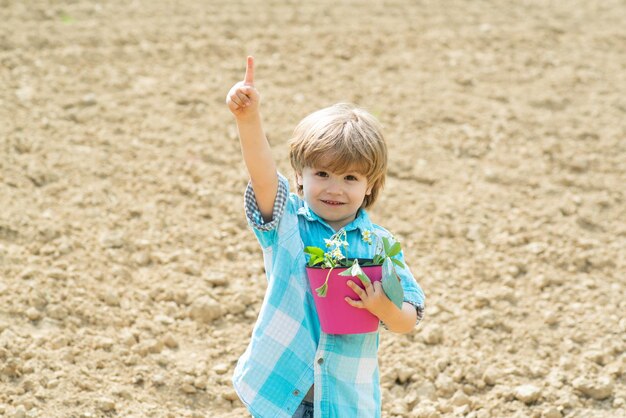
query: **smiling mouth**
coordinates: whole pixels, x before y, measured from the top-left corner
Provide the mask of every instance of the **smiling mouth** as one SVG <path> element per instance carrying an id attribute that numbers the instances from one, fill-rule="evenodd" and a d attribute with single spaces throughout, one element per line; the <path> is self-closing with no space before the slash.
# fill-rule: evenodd
<path id="1" fill-rule="evenodd" d="M 324 203 L 328 205 L 335 206 L 343 205 L 345 203 L 341 202 L 334 201 L 328 200 L 320 200 Z"/>

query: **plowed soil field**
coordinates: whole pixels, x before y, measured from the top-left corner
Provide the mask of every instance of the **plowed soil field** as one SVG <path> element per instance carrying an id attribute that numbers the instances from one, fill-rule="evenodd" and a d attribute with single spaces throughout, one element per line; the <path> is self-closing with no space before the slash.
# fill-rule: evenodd
<path id="1" fill-rule="evenodd" d="M 407 336 L 381 331 L 380 366 L 384 417 L 626 417 L 626 13 L 624 1 L 462 1 L 458 0 L 378 1 L 86 1 L 0 0 L 0 417 L 245 417 L 246 411 L 230 385 L 234 364 L 246 347 L 266 289 L 261 251 L 245 221 L 242 196 L 247 180 L 233 119 L 224 103 L 227 90 L 244 75 L 246 54 L 254 55 L 265 127 L 281 172 L 291 176 L 286 144 L 296 123 L 313 110 L 339 102 L 353 102 L 372 111 L 383 123 L 390 151 L 388 184 L 370 216 L 402 240 L 408 262 L 428 297 L 424 322 Z"/>

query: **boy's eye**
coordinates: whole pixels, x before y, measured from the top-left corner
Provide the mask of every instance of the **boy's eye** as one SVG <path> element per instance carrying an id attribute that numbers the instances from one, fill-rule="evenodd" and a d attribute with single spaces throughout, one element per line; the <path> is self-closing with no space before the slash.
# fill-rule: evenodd
<path id="1" fill-rule="evenodd" d="M 317 176 L 322 177 L 327 177 L 328 175 L 327 173 L 323 171 L 320 171 L 316 173 Z"/>
<path id="2" fill-rule="evenodd" d="M 350 181 L 358 181 L 358 178 L 356 176 L 352 175 L 348 175 L 347 177 L 346 175 L 346 179 Z"/>

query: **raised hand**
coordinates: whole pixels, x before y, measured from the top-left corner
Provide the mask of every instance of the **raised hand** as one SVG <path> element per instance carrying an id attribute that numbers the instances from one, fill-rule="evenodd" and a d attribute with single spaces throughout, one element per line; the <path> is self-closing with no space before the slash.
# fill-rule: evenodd
<path id="1" fill-rule="evenodd" d="M 252 56 L 248 56 L 246 70 L 244 80 L 237 83 L 231 88 L 226 97 L 226 102 L 231 112 L 237 118 L 246 118 L 257 114 L 259 109 L 260 95 L 254 85 L 254 59 Z"/>

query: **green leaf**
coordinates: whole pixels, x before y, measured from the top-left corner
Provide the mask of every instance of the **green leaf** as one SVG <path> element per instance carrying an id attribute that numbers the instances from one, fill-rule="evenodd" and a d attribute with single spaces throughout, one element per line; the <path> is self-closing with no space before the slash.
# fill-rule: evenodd
<path id="1" fill-rule="evenodd" d="M 403 264 L 400 260 L 397 259 L 394 259 L 392 258 L 391 260 L 393 263 L 401 268 L 405 268 L 404 262 Z"/>
<path id="2" fill-rule="evenodd" d="M 352 271 L 351 273 L 351 268 L 349 268 L 340 273 L 337 274 L 340 276 L 353 276 Z"/>
<path id="3" fill-rule="evenodd" d="M 324 251 L 320 248 L 318 247 L 308 246 L 304 248 L 304 253 L 312 255 L 314 255 L 322 257 L 324 256 Z"/>
<path id="4" fill-rule="evenodd" d="M 370 279 L 365 273 L 366 272 L 362 272 L 357 275 L 357 276 L 361 281 L 364 286 L 366 286 L 369 284 L 371 284 L 371 280 Z"/>
<path id="5" fill-rule="evenodd" d="M 311 267 L 315 266 L 323 262 L 324 260 L 324 258 L 317 255 L 312 255 L 309 261 L 308 266 Z"/>
<path id="6" fill-rule="evenodd" d="M 361 271 L 358 261 L 358 260 L 355 259 L 351 267 L 347 269 L 340 273 L 338 274 L 341 276 L 355 276 L 357 275 L 359 271 Z"/>
<path id="7" fill-rule="evenodd" d="M 388 238 L 386 237 L 382 237 L 382 240 L 384 249 L 384 253 L 387 254 L 389 253 L 390 246 L 391 246 Z"/>
<path id="8" fill-rule="evenodd" d="M 373 259 L 372 264 L 375 265 L 382 265 L 384 261 L 384 259 L 386 258 L 379 254 L 377 254 Z"/>
<path id="9" fill-rule="evenodd" d="M 326 297 L 327 293 L 328 287 L 327 283 L 324 283 L 323 285 L 316 289 L 316 291 L 319 297 Z"/>
<path id="10" fill-rule="evenodd" d="M 395 242 L 390 248 L 387 254 L 388 257 L 392 257 L 400 253 L 401 249 L 401 245 L 399 242 Z"/>
<path id="11" fill-rule="evenodd" d="M 371 280 L 364 272 L 361 268 L 357 260 L 355 259 L 352 267 L 339 274 L 339 275 L 344 276 L 349 276 L 358 277 L 361 281 L 364 286 L 371 284 Z"/>
<path id="12" fill-rule="evenodd" d="M 400 282 L 400 280 L 396 272 L 393 264 L 390 258 L 388 258 L 383 262 L 382 275 L 382 286 L 385 293 L 390 300 L 401 310 L 404 297 L 404 292 Z"/>

